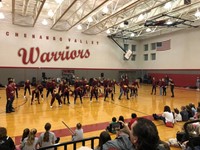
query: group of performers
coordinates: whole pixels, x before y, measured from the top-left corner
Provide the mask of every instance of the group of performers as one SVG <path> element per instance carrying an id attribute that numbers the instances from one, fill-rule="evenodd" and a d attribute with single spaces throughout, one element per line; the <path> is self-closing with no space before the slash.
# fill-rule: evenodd
<path id="1" fill-rule="evenodd" d="M 90 101 L 92 102 L 94 96 L 97 102 L 99 97 L 103 97 L 105 102 L 108 97 L 110 97 L 114 102 L 115 87 L 116 85 L 120 86 L 120 94 L 118 99 L 120 100 L 123 95 L 128 99 L 133 96 L 137 96 L 138 94 L 139 82 L 136 80 L 129 84 L 129 81 L 127 77 L 122 78 L 120 82 L 118 83 L 114 80 L 98 78 L 93 78 L 92 82 L 88 83 L 87 79 L 80 79 L 77 77 L 74 84 L 72 85 L 68 85 L 70 84 L 65 81 L 67 80 L 63 80 L 58 84 L 55 79 L 49 79 L 47 80 L 45 85 L 44 85 L 39 82 L 33 87 L 35 88 L 31 88 L 31 82 L 28 80 L 25 81 L 24 86 L 24 98 L 27 99 L 27 93 L 28 93 L 31 100 L 31 106 L 36 100 L 39 105 L 40 103 L 40 98 L 44 99 L 44 95 L 43 92 L 45 88 L 46 90 L 46 100 L 51 94 L 51 98 L 50 107 L 52 107 L 55 100 L 57 100 L 60 107 L 63 104 L 70 104 L 70 96 L 73 96 L 74 102 L 75 105 L 78 98 L 80 99 L 80 103 L 83 103 L 83 97 L 89 97 Z M 6 88 L 7 101 L 6 110 L 9 113 L 14 111 L 12 104 L 16 96 L 18 99 L 18 91 L 19 89 L 13 79 L 14 78 L 9 78 L 7 87 Z"/>
<path id="2" fill-rule="evenodd" d="M 136 79 L 132 84 L 129 84 L 128 78 L 123 78 L 118 84 L 115 80 L 105 79 L 101 79 L 93 78 L 93 80 L 90 84 L 86 79 L 80 79 L 78 77 L 73 85 L 69 85 L 66 81 L 67 80 L 62 80 L 58 85 L 54 79 L 48 79 L 45 87 L 40 83 L 39 82 L 33 90 L 32 89 L 31 103 L 32 105 L 35 97 L 38 102 L 39 105 L 40 101 L 40 95 L 43 99 L 43 89 L 46 88 L 46 98 L 48 98 L 49 94 L 49 92 L 52 96 L 50 106 L 52 107 L 53 104 L 55 100 L 57 100 L 60 107 L 63 104 L 70 104 L 70 96 L 74 96 L 74 103 L 75 105 L 78 98 L 80 99 L 80 103 L 83 103 L 83 97 L 89 97 L 91 103 L 94 96 L 97 102 L 100 96 L 104 97 L 104 102 L 109 96 L 114 101 L 115 88 L 116 84 L 120 86 L 120 91 L 119 100 L 121 100 L 122 95 L 126 96 L 128 100 L 129 98 L 130 97 L 135 96 L 135 98 L 138 94 L 139 83 Z M 26 96 L 26 92 L 24 92 L 24 96 Z M 28 89 L 29 88 L 24 88 L 24 90 Z M 130 95 L 129 93 L 130 90 Z"/>
<path id="3" fill-rule="evenodd" d="M 156 95 L 156 88 L 159 87 L 160 91 L 160 95 L 164 96 L 168 95 L 167 94 L 166 90 L 169 85 L 171 93 L 172 94 L 171 97 L 174 97 L 174 87 L 175 85 L 173 79 L 172 79 L 168 77 L 166 77 L 158 80 L 157 81 L 155 77 L 152 77 L 152 85 L 151 96 L 152 94 Z"/>

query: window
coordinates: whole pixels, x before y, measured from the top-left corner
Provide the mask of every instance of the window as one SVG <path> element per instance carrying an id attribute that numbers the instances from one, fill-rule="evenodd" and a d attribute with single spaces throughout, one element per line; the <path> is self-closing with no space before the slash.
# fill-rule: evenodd
<path id="1" fill-rule="evenodd" d="M 124 44 L 124 50 L 127 51 L 129 47 L 129 45 L 128 44 Z"/>
<path id="2" fill-rule="evenodd" d="M 144 51 L 148 51 L 148 44 L 145 44 L 144 47 Z"/>
<path id="3" fill-rule="evenodd" d="M 157 42 L 157 47 L 162 47 L 162 42 Z"/>
<path id="4" fill-rule="evenodd" d="M 135 50 L 136 52 L 136 45 L 132 45 L 131 49 L 133 53 Z"/>
<path id="5" fill-rule="evenodd" d="M 148 61 L 148 54 L 144 54 L 144 61 Z"/>
<path id="6" fill-rule="evenodd" d="M 151 43 L 151 50 L 155 50 L 156 48 L 156 43 Z"/>
<path id="7" fill-rule="evenodd" d="M 156 53 L 152 53 L 151 56 L 151 60 L 156 60 Z"/>
<path id="8" fill-rule="evenodd" d="M 136 55 L 134 54 L 132 54 L 131 59 L 132 61 L 136 61 Z"/>

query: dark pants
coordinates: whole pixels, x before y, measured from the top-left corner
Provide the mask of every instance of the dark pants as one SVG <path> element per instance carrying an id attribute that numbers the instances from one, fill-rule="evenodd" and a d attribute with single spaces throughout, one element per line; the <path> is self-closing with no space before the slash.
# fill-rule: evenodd
<path id="1" fill-rule="evenodd" d="M 10 100 L 7 99 L 6 108 L 6 112 L 11 112 L 13 108 L 12 104 L 14 100 L 14 96 L 13 98 L 8 99 Z"/>

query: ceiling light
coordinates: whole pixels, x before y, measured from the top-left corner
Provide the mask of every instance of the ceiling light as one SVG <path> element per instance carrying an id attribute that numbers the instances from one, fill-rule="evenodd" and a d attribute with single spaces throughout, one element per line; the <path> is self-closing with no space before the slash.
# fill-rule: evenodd
<path id="1" fill-rule="evenodd" d="M 169 10 L 172 6 L 171 2 L 167 2 L 164 6 L 165 9 Z"/>
<path id="2" fill-rule="evenodd" d="M 44 25 L 48 25 L 48 23 L 46 19 L 43 19 L 42 24 Z"/>
<path id="3" fill-rule="evenodd" d="M 48 16 L 53 17 L 54 14 L 52 10 L 50 9 L 48 12 Z"/>
<path id="4" fill-rule="evenodd" d="M 135 33 L 131 33 L 131 35 L 129 36 L 134 37 L 135 35 Z"/>
<path id="5" fill-rule="evenodd" d="M 0 2 L 0 8 L 4 7 L 3 6 L 2 2 Z"/>
<path id="6" fill-rule="evenodd" d="M 62 0 L 54 0 L 56 1 L 56 3 L 60 4 L 64 1 Z"/>
<path id="7" fill-rule="evenodd" d="M 151 30 L 152 29 L 148 28 L 147 27 L 146 32 L 151 32 Z"/>
<path id="8" fill-rule="evenodd" d="M 5 17 L 3 13 L 1 11 L 0 13 L 0 19 L 4 19 Z"/>
<path id="9" fill-rule="evenodd" d="M 78 30 L 82 30 L 82 26 L 80 25 L 78 25 L 77 28 Z"/>
<path id="10" fill-rule="evenodd" d="M 144 15 L 142 14 L 140 14 L 138 18 L 139 21 L 142 21 L 144 19 Z"/>
<path id="11" fill-rule="evenodd" d="M 195 17 L 200 18 L 200 12 L 198 8 L 195 14 L 194 13 Z"/>
<path id="12" fill-rule="evenodd" d="M 49 9 L 50 7 L 48 3 L 45 3 L 44 6 L 45 9 Z"/>
<path id="13" fill-rule="evenodd" d="M 102 12 L 107 14 L 109 10 L 107 6 L 105 6 L 102 10 Z"/>
<path id="14" fill-rule="evenodd" d="M 122 28 L 124 28 L 124 23 L 121 23 L 120 26 Z"/>
<path id="15" fill-rule="evenodd" d="M 92 23 L 90 22 L 94 22 L 93 21 L 92 17 L 88 17 L 87 21 L 88 19 L 88 22 Z"/>
<path id="16" fill-rule="evenodd" d="M 173 22 L 169 19 L 166 23 L 167 25 L 171 25 Z"/>
<path id="17" fill-rule="evenodd" d="M 106 32 L 108 34 L 110 34 L 111 33 L 109 28 Z"/>

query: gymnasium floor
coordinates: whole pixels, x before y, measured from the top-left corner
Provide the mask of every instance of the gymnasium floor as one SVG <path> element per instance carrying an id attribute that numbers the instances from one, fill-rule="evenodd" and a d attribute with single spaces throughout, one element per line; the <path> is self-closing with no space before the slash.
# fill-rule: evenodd
<path id="1" fill-rule="evenodd" d="M 74 129 L 77 122 L 82 123 L 84 130 L 84 137 L 98 136 L 102 130 L 106 127 L 114 116 L 118 118 L 122 114 L 126 120 L 130 119 L 132 113 L 136 113 L 140 117 L 144 116 L 150 118 L 153 113 L 161 114 L 165 105 L 169 105 L 172 110 L 176 108 L 180 109 L 181 106 L 191 103 L 197 104 L 200 98 L 200 93 L 199 91 L 175 87 L 175 97 L 171 98 L 170 88 L 167 89 L 167 96 L 160 96 L 157 88 L 157 95 L 151 95 L 151 85 L 145 85 L 141 84 L 139 90 L 139 94 L 137 98 L 133 97 L 128 100 L 124 97 L 122 97 L 122 100 L 118 100 L 119 92 L 119 86 L 116 87 L 116 93 L 112 102 L 110 96 L 105 102 L 101 96 L 98 102 L 93 98 L 93 102 L 90 102 L 87 97 L 83 99 L 83 104 L 80 104 L 79 97 L 76 104 L 73 103 L 73 97 L 70 97 L 71 105 L 62 105 L 62 107 L 59 107 L 57 101 L 55 101 L 52 108 L 50 108 L 50 104 L 51 96 L 47 99 L 41 100 L 40 105 L 35 100 L 32 106 L 30 103 L 30 96 L 26 99 L 23 98 L 23 93 L 24 91 L 22 87 L 19 92 L 19 98 L 14 101 L 15 112 L 7 114 L 5 112 L 5 107 L 6 101 L 4 88 L 0 89 L 0 121 L 0 126 L 6 127 L 8 131 L 8 135 L 12 137 L 16 144 L 19 144 L 19 140 L 24 128 L 36 128 L 38 131 L 38 135 L 44 131 L 44 124 L 49 121 L 52 125 L 52 131 L 55 131 L 56 135 L 61 137 L 61 142 L 71 140 L 70 134 L 62 122 L 63 121 L 70 127 Z M 166 141 L 170 138 L 174 138 L 178 130 L 181 130 L 183 123 L 176 123 L 174 128 L 170 128 L 166 127 L 161 121 L 154 121 L 159 131 L 159 134 L 162 140 Z M 44 95 L 46 92 L 44 89 Z M 114 138 L 114 134 L 112 137 Z"/>

